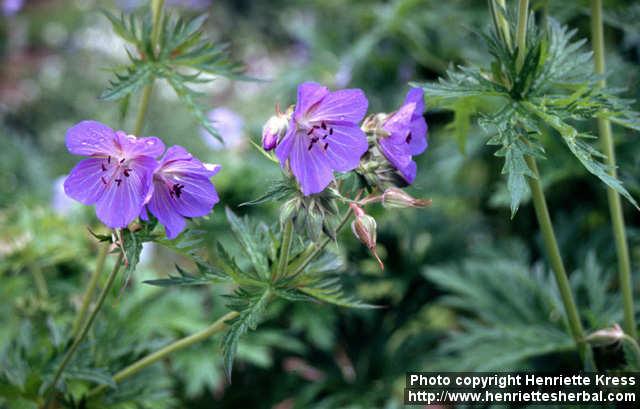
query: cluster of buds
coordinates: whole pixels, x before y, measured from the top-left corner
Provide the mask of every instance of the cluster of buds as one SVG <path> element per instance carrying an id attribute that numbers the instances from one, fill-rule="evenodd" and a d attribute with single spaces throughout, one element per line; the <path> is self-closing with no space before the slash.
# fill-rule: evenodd
<path id="1" fill-rule="evenodd" d="M 341 195 L 333 188 L 329 188 L 318 194 L 309 196 L 304 196 L 297 191 L 293 196 L 282 205 L 280 213 L 280 220 L 282 224 L 292 220 L 296 231 L 300 234 L 305 235 L 311 240 L 315 242 L 319 241 L 324 235 L 335 241 L 336 235 L 336 227 L 338 223 L 339 212 L 336 200 Z"/>
<path id="2" fill-rule="evenodd" d="M 263 127 L 262 138 L 262 146 L 265 151 L 273 150 L 284 136 L 288 130 L 290 118 L 293 112 L 294 106 L 290 106 L 284 113 L 280 111 L 279 105 L 276 105 L 276 115 L 272 116 L 265 124 Z"/>
<path id="3" fill-rule="evenodd" d="M 352 232 L 369 250 L 379 263 L 381 269 L 384 269 L 384 265 L 377 253 L 377 223 L 373 217 L 365 213 L 361 207 L 355 203 L 351 203 L 350 206 L 354 214 L 355 218 L 351 225 Z"/>

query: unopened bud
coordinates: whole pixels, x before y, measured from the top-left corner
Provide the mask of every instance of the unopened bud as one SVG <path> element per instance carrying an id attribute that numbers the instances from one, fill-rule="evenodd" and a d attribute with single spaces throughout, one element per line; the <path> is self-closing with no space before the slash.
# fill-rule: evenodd
<path id="1" fill-rule="evenodd" d="M 385 208 L 422 208 L 431 205 L 432 201 L 429 199 L 418 199 L 413 197 L 401 189 L 397 188 L 387 188 L 382 195 L 382 203 Z"/>
<path id="2" fill-rule="evenodd" d="M 298 208 L 296 199 L 290 199 L 281 206 L 280 211 L 280 220 L 282 224 L 284 224 L 289 221 L 294 219 Z"/>
<path id="3" fill-rule="evenodd" d="M 606 346 L 613 345 L 621 341 L 625 336 L 624 332 L 618 324 L 614 324 L 611 328 L 606 328 L 598 330 L 588 335 L 585 339 L 589 344 L 596 346 Z"/>
<path id="4" fill-rule="evenodd" d="M 385 268 L 377 253 L 377 224 L 374 218 L 366 214 L 363 209 L 353 202 L 350 206 L 354 213 L 356 219 L 352 222 L 351 226 L 353 234 L 367 247 L 378 262 L 381 269 Z"/>
<path id="5" fill-rule="evenodd" d="M 276 115 L 272 116 L 264 125 L 262 135 L 262 146 L 267 151 L 274 149 L 277 145 L 280 139 L 284 136 L 288 129 L 289 119 L 290 115 L 289 110 L 285 113 L 280 113 L 278 106 L 276 109 Z"/>

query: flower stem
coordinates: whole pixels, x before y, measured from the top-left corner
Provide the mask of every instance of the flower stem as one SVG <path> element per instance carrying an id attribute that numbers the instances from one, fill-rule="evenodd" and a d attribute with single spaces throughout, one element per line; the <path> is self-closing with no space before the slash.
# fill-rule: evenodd
<path id="1" fill-rule="evenodd" d="M 105 243 L 99 252 L 96 264 L 96 267 L 91 277 L 88 285 L 83 297 L 81 307 L 76 317 L 72 327 L 72 338 L 76 338 L 81 328 L 81 326 L 84 322 L 92 299 L 96 289 L 100 277 L 104 268 L 106 259 L 111 243 Z"/>
<path id="2" fill-rule="evenodd" d="M 584 332 L 579 316 L 565 268 L 561 256 L 549 213 L 544 193 L 539 178 L 539 173 L 535 159 L 527 155 L 526 160 L 528 165 L 536 178 L 528 178 L 530 188 L 535 211 L 540 228 L 546 252 L 558 286 L 564 307 L 569 323 L 571 333 L 578 347 L 578 350 L 583 361 L 588 360 L 589 364 L 594 368 L 593 358 L 587 349 Z"/>
<path id="3" fill-rule="evenodd" d="M 36 287 L 39 297 L 43 300 L 48 299 L 49 295 L 46 279 L 45 279 L 39 266 L 35 265 L 31 270 Z"/>
<path id="4" fill-rule="evenodd" d="M 292 220 L 288 220 L 283 227 L 280 250 L 281 249 L 277 267 L 274 279 L 278 280 L 277 279 L 284 276 L 286 272 L 289 262 L 289 257 L 292 243 L 293 239 L 293 232 L 294 228 Z"/>
<path id="5" fill-rule="evenodd" d="M 526 53 L 526 44 L 527 24 L 528 16 L 529 0 L 519 0 L 518 12 L 517 33 L 516 32 L 517 49 L 516 66 L 518 71 L 522 68 L 524 61 Z"/>
<path id="6" fill-rule="evenodd" d="M 58 382 L 66 367 L 70 362 L 78 348 L 86 336 L 102 306 L 114 282 L 123 259 L 123 253 L 120 253 L 111 273 L 108 277 L 104 287 L 100 294 L 95 307 L 85 323 L 77 337 L 75 337 L 71 346 L 65 355 L 62 362 L 59 367 L 54 376 L 50 388 L 49 396 L 44 407 L 49 408 Z"/>
<path id="7" fill-rule="evenodd" d="M 143 369 L 179 350 L 183 349 L 202 341 L 219 332 L 225 329 L 228 321 L 238 317 L 238 312 L 232 311 L 220 318 L 208 327 L 196 333 L 178 340 L 154 352 L 135 362 L 117 373 L 113 376 L 113 380 L 117 383 L 137 373 Z M 88 394 L 89 397 L 96 396 L 106 390 L 106 385 L 101 385 L 91 390 Z"/>
<path id="8" fill-rule="evenodd" d="M 136 118 L 134 129 L 134 135 L 139 136 L 143 130 L 144 121 L 150 100 L 153 88 L 153 79 L 151 82 L 144 87 L 138 112 Z M 158 45 L 162 31 L 160 25 L 164 0 L 152 0 L 151 4 L 152 16 L 152 23 L 153 21 L 151 37 L 153 45 L 152 48 L 155 53 L 155 47 Z M 155 56 L 149 56 L 149 58 L 155 58 Z"/>
<path id="9" fill-rule="evenodd" d="M 134 135 L 138 136 L 142 133 L 143 129 L 144 121 L 152 92 L 153 86 L 153 82 L 144 87 L 139 108 L 136 119 L 134 130 Z"/>
<path id="10" fill-rule="evenodd" d="M 614 236 L 618 261 L 619 279 L 623 302 L 624 320 L 624 332 L 637 340 L 637 327 L 635 322 L 631 270 L 629 251 L 626 236 L 625 225 L 620 196 L 613 188 L 607 187 L 608 201 Z M 592 14 L 591 19 L 592 43 L 594 54 L 595 70 L 596 74 L 605 75 L 605 52 L 602 15 L 602 0 L 592 0 L 591 5 Z M 607 118 L 598 118 L 597 121 L 602 148 L 606 158 L 606 163 L 609 169 L 609 173 L 612 177 L 617 178 L 615 153 L 610 122 Z M 604 78 L 597 83 L 601 87 L 606 87 L 606 82 Z"/>

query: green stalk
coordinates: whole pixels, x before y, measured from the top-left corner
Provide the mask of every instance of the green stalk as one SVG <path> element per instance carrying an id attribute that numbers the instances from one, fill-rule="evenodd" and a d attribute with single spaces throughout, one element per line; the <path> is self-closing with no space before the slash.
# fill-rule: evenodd
<path id="1" fill-rule="evenodd" d="M 76 338 L 80 330 L 81 326 L 84 322 L 92 299 L 96 289 L 100 277 L 104 268 L 106 259 L 111 243 L 105 243 L 98 255 L 98 258 L 96 264 L 96 268 L 91 277 L 87 288 L 83 296 L 81 307 L 76 317 L 72 327 L 72 338 Z"/>
<path id="2" fill-rule="evenodd" d="M 238 316 L 238 312 L 232 311 L 220 318 L 208 327 L 196 333 L 178 340 L 158 350 L 135 362 L 117 373 L 113 376 L 113 380 L 117 383 L 137 373 L 148 366 L 153 364 L 177 351 L 188 347 L 204 340 L 225 329 L 227 325 L 226 323 Z M 98 395 L 106 390 L 106 385 L 101 385 L 91 390 L 88 394 L 89 397 Z"/>
<path id="3" fill-rule="evenodd" d="M 38 294 L 39 297 L 43 300 L 48 300 L 49 294 L 46 280 L 39 266 L 35 266 L 31 270 Z"/>
<path id="4" fill-rule="evenodd" d="M 634 314 L 633 291 L 629 251 L 626 236 L 625 225 L 620 196 L 613 188 L 608 187 L 607 192 L 609 208 L 617 254 L 620 286 L 623 301 L 624 321 L 624 331 L 633 338 L 637 340 L 637 327 Z M 600 75 L 605 75 L 605 52 L 602 15 L 602 0 L 592 0 L 591 5 L 592 14 L 591 19 L 592 42 L 594 54 L 595 72 Z M 611 176 L 617 179 L 615 152 L 610 121 L 605 118 L 598 118 L 597 120 L 601 144 Z M 601 87 L 605 87 L 606 83 L 604 78 L 597 83 Z"/>
<path id="5" fill-rule="evenodd" d="M 294 228 L 293 223 L 291 220 L 285 222 L 282 233 L 281 250 L 276 271 L 275 272 L 275 279 L 282 277 L 286 274 L 286 271 L 289 263 L 289 259 L 290 251 L 293 239 L 293 232 Z"/>
<path id="6" fill-rule="evenodd" d="M 540 228 L 546 253 L 551 267 L 554 273 L 564 307 L 568 320 L 571 333 L 578 347 L 578 350 L 583 361 L 587 359 L 594 369 L 595 367 L 591 354 L 587 350 L 587 346 L 585 340 L 584 330 L 581 323 L 568 278 L 561 256 L 548 209 L 543 189 L 539 179 L 539 173 L 535 159 L 527 156 L 526 159 L 528 165 L 536 178 L 528 178 L 529 185 L 536 215 Z"/>
<path id="7" fill-rule="evenodd" d="M 134 129 L 134 135 L 139 136 L 143 130 L 144 121 L 150 100 L 153 88 L 153 79 L 149 84 L 144 87 L 138 112 L 136 118 Z M 163 9 L 164 0 L 152 0 L 151 6 L 153 23 L 151 37 L 154 51 L 160 40 L 161 33 L 162 33 L 161 27 L 162 7 Z M 155 58 L 155 56 L 149 56 L 149 58 Z"/>
<path id="8" fill-rule="evenodd" d="M 120 253 L 111 273 L 108 277 L 104 287 L 101 292 L 97 301 L 96 305 L 78 335 L 74 340 L 71 346 L 65 355 L 59 367 L 54 376 L 51 384 L 48 398 L 44 407 L 49 409 L 58 382 L 66 367 L 70 362 L 78 348 L 88 333 L 104 302 L 114 282 L 123 259 L 123 253 Z"/>
<path id="9" fill-rule="evenodd" d="M 519 0 L 518 15 L 517 32 L 516 37 L 518 53 L 516 59 L 516 66 L 518 71 L 522 68 L 526 52 L 526 44 L 527 24 L 529 5 L 529 0 Z"/>
<path id="10" fill-rule="evenodd" d="M 546 253 L 558 286 L 572 336 L 577 346 L 582 362 L 592 369 L 596 368 L 593 356 L 585 341 L 585 335 L 561 255 L 549 213 L 536 162 L 533 157 L 526 156 L 525 159 L 534 176 L 527 179 L 530 189 L 536 215 L 541 232 Z M 518 53 L 516 61 L 520 69 L 526 53 L 526 32 L 528 9 L 528 0 L 519 0 L 517 38 Z"/>

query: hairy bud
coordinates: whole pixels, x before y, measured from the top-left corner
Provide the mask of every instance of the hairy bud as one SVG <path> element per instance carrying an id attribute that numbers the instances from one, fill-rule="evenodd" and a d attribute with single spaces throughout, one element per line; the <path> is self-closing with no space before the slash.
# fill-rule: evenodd
<path id="1" fill-rule="evenodd" d="M 598 330 L 588 335 L 585 339 L 589 344 L 596 346 L 606 346 L 613 345 L 623 340 L 625 334 L 622 329 L 618 324 L 614 324 L 611 328 L 606 328 Z"/>
<path id="2" fill-rule="evenodd" d="M 350 206 L 354 213 L 356 219 L 352 222 L 351 226 L 353 234 L 366 246 L 379 263 L 381 269 L 385 269 L 383 263 L 377 253 L 377 224 L 374 218 L 366 214 L 363 209 L 353 202 Z"/>
<path id="3" fill-rule="evenodd" d="M 276 115 L 272 116 L 264 125 L 262 135 L 262 145 L 265 150 L 269 151 L 275 148 L 280 140 L 286 133 L 288 129 L 289 120 L 291 116 L 292 110 L 290 107 L 285 113 L 280 112 L 279 107 L 276 107 Z"/>
<path id="4" fill-rule="evenodd" d="M 382 195 L 382 203 L 385 208 L 422 208 L 431 205 L 432 201 L 429 199 L 418 199 L 413 197 L 401 189 L 393 187 L 385 190 Z"/>

